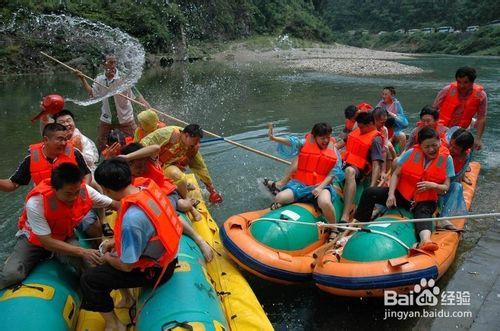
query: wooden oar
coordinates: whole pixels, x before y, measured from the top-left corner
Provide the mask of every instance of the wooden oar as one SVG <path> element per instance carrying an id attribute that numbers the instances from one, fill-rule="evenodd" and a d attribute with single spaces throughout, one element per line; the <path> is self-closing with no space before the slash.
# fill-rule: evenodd
<path id="1" fill-rule="evenodd" d="M 290 165 L 291 162 L 256 149 L 226 138 L 212 132 L 203 129 L 203 132 L 212 136 L 220 139 L 228 143 L 254 153 L 271 159 L 285 164 Z M 184 125 L 188 125 L 189 123 L 154 108 L 150 108 L 146 105 L 140 102 L 121 93 L 116 94 L 124 98 L 145 108 L 148 108 L 168 118 Z M 73 72 L 79 72 L 87 79 L 107 89 L 110 88 L 96 81 L 90 77 L 82 73 L 78 70 L 45 53 L 46 52 L 39 52 L 44 56 L 61 65 Z"/>

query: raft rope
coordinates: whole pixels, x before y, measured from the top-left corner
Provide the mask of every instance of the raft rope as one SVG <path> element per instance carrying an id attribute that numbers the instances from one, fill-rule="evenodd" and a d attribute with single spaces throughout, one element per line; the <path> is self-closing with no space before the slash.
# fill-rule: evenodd
<path id="1" fill-rule="evenodd" d="M 333 224 L 321 222 L 312 223 L 285 219 L 271 218 L 260 218 L 252 222 L 252 223 L 259 220 L 263 220 L 279 222 L 312 226 L 319 226 L 325 228 L 336 228 L 345 229 L 349 230 L 351 226 L 362 226 L 383 224 L 412 223 L 449 220 L 466 219 L 496 218 L 500 217 L 500 213 L 487 213 L 485 214 L 476 214 L 456 216 L 438 217 L 432 218 L 410 219 L 383 221 L 373 222 L 375 221 L 367 222 L 356 222 Z"/>
<path id="2" fill-rule="evenodd" d="M 235 146 L 239 147 L 246 150 L 254 153 L 271 159 L 285 164 L 290 165 L 291 162 L 262 151 L 256 149 L 242 144 L 219 135 L 209 131 L 203 129 L 203 132 Z M 128 96 L 121 93 L 116 94 L 126 99 L 141 106 L 146 109 L 150 109 L 168 118 L 184 125 L 188 125 L 189 123 L 168 114 L 164 112 L 151 107 L 148 107 L 144 104 Z M 63 66 L 71 71 L 75 72 L 79 72 L 78 70 L 45 53 L 41 51 L 40 53 L 44 56 Z M 96 81 L 90 77 L 82 73 L 85 78 L 102 87 L 108 89 L 110 88 Z"/>

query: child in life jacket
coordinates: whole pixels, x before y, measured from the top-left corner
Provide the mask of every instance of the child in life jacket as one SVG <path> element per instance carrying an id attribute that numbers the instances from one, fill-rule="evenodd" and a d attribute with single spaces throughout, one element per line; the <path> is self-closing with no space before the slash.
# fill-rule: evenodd
<path id="1" fill-rule="evenodd" d="M 316 123 L 311 130 L 303 139 L 294 138 L 294 139 L 278 137 L 273 136 L 271 131 L 272 140 L 291 147 L 292 141 L 296 142 L 296 147 L 298 154 L 296 166 L 290 167 L 290 181 L 286 183 L 280 192 L 276 195 L 275 200 L 271 208 L 276 209 L 286 204 L 290 204 L 294 202 L 316 203 L 323 213 L 326 219 L 331 223 L 335 222 L 335 215 L 333 207 L 333 202 L 337 197 L 336 192 L 331 184 L 334 178 L 342 180 L 343 174 L 341 167 L 341 157 L 335 146 L 335 139 L 331 137 L 332 127 L 326 123 Z"/>
<path id="2" fill-rule="evenodd" d="M 441 142 L 436 131 L 432 128 L 426 127 L 419 132 L 418 143 L 411 149 L 402 154 L 397 163 L 398 164 L 391 178 L 389 187 L 370 187 L 364 191 L 354 217 L 356 221 L 365 222 L 370 221 L 375 204 L 384 204 L 389 208 L 399 207 L 412 211 L 415 219 L 432 217 L 437 208 L 438 195 L 448 191 L 450 184 L 450 178 L 454 176 L 453 161 L 447 148 L 441 146 Z M 428 251 L 434 251 L 438 249 L 438 245 L 431 240 L 432 222 L 415 222 L 415 228 L 416 236 L 420 239 L 419 248 Z"/>
<path id="3" fill-rule="evenodd" d="M 382 186 L 386 184 L 388 180 L 391 168 L 392 162 L 396 158 L 396 153 L 392 144 L 389 138 L 388 130 L 385 125 L 386 121 L 388 117 L 386 110 L 380 107 L 376 107 L 373 111 L 375 126 L 382 136 L 383 154 L 384 162 L 382 163 L 381 170 L 380 180 L 377 186 Z"/>

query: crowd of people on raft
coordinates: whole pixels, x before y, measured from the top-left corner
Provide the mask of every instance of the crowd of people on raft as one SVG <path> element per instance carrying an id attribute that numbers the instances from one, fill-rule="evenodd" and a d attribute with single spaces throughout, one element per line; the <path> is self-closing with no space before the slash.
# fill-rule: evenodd
<path id="1" fill-rule="evenodd" d="M 139 113 L 135 122 L 131 99 L 136 99 L 147 107 L 151 107 L 137 90 L 129 89 L 122 94 L 103 98 L 98 130 L 97 145 L 77 128 L 74 114 L 64 108 L 64 99 L 58 95 L 49 95 L 42 100 L 39 116 L 42 140 L 29 146 L 28 153 L 10 179 L 0 179 L 0 191 L 10 192 L 33 182 L 34 187 L 27 195 L 24 208 L 19 219 L 16 243 L 0 274 L 0 290 L 21 283 L 38 263 L 52 256 L 78 269 L 83 297 L 81 309 L 102 313 L 108 329 L 125 329 L 112 310 L 115 306 L 110 295 L 112 290 L 122 289 L 122 301 L 117 306 L 129 306 L 131 297 L 125 289 L 163 283 L 172 276 L 176 263 L 180 237 L 184 233 L 196 242 L 208 262 L 214 257 L 211 248 L 178 213 L 184 211 L 194 223 L 202 218 L 189 192 L 195 188 L 188 181 L 185 172 L 188 168 L 201 179 L 210 194 L 209 201 L 219 204 L 223 199 L 216 189 L 199 149 L 203 131 L 198 124 L 190 124 L 183 128 L 162 123 L 154 110 L 148 109 Z M 332 136 L 332 127 L 326 123 L 317 123 L 304 138 L 274 136 L 271 124 L 268 138 L 279 143 L 283 152 L 295 157 L 284 178 L 275 182 L 266 179 L 265 183 L 276 195 L 272 208 L 299 201 L 315 203 L 329 222 L 370 221 L 376 203 L 412 210 L 416 218 L 430 217 L 436 212 L 438 198 L 450 190 L 450 181 L 458 185 L 467 180 L 466 173 L 473 149 L 481 149 L 487 105 L 487 98 L 483 88 L 475 83 L 476 73 L 473 68 L 465 67 L 457 70 L 454 82 L 446 86 L 438 95 L 433 106 L 425 106 L 420 113 L 420 120 L 408 136 L 402 131 L 408 127 L 408 121 L 392 87 L 383 88 L 381 100 L 375 108 L 364 102 L 345 109 L 345 129 L 337 141 Z M 121 83 L 115 55 L 106 55 L 104 62 L 104 72 L 91 87 L 81 72 L 76 73 L 91 98 L 104 96 L 108 90 Z M 92 242 L 93 248 L 82 248 L 75 233 L 81 233 L 91 238 L 113 235 L 113 231 L 102 224 L 106 210 L 118 210 L 113 239 Z M 418 223 L 416 228 L 422 249 L 432 251 L 438 248 L 431 240 L 432 223 Z M 337 221 L 332 202 L 339 198 L 332 181 L 343 182 L 344 212 Z M 354 213 L 353 207 L 356 185 L 365 180 L 369 182 Z M 475 138 L 469 130 L 473 124 L 477 131 Z"/>
<path id="2" fill-rule="evenodd" d="M 481 149 L 487 109 L 487 96 L 482 86 L 475 83 L 476 70 L 467 66 L 457 69 L 455 76 L 456 81 L 444 87 L 438 94 L 432 106 L 424 106 L 420 112 L 420 120 L 407 136 L 404 131 L 409 124 L 401 104 L 397 99 L 394 87 L 383 87 L 381 99 L 375 108 L 365 102 L 345 107 L 345 126 L 338 140 L 332 137 L 332 127 L 327 123 L 317 123 L 305 137 L 275 137 L 271 123 L 268 134 L 270 140 L 279 143 L 278 150 L 283 156 L 294 157 L 283 179 L 275 181 L 264 179 L 264 185 L 275 195 L 271 210 L 295 202 L 314 203 L 329 223 L 369 222 L 382 210 L 398 207 L 411 211 L 416 219 L 430 218 L 436 215 L 439 203 L 442 216 L 465 213 L 462 182 L 471 183 L 466 174 L 474 151 Z M 415 222 L 415 230 L 419 241 L 418 248 L 431 253 L 439 248 L 431 239 L 433 222 Z M 334 201 L 340 198 L 332 185 L 335 181 L 342 190 L 343 210 L 341 215 L 335 215 Z M 443 221 L 437 225 L 449 231 L 458 231 L 452 223 Z M 354 202 L 357 189 L 366 186 L 355 209 Z M 471 132 L 474 127 L 476 131 L 475 138 Z M 338 234 L 332 233 L 332 239 Z"/>
<path id="3" fill-rule="evenodd" d="M 186 175 L 187 168 L 198 176 L 208 190 L 210 203 L 221 203 L 223 199 L 216 189 L 199 149 L 204 130 L 197 124 L 189 124 L 183 128 L 162 123 L 150 105 L 135 88 L 126 90 L 120 94 L 105 97 L 109 90 L 122 84 L 117 67 L 117 57 L 108 54 L 104 60 L 104 73 L 98 76 L 91 87 L 80 71 L 77 75 L 91 98 L 103 98 L 98 129 L 97 145 L 77 128 L 75 115 L 64 107 L 64 98 L 56 94 L 45 96 L 40 104 L 41 112 L 32 121 L 39 120 L 42 140 L 29 146 L 28 153 L 12 176 L 0 180 L 0 191 L 10 192 L 33 182 L 34 187 L 26 196 L 24 208 L 19 219 L 15 245 L 0 273 L 0 289 L 19 286 L 40 261 L 53 257 L 77 270 L 83 295 L 81 309 L 103 313 L 107 330 L 126 330 L 114 313 L 114 307 L 131 307 L 133 298 L 127 289 L 157 285 L 166 281 L 172 276 L 177 260 L 177 254 L 181 235 L 185 234 L 195 241 L 207 262 L 213 259 L 212 247 L 193 229 L 191 223 L 202 220 L 202 216 L 197 208 L 198 201 L 189 196 L 195 188 Z M 113 230 L 103 221 L 108 210 L 118 211 Z M 146 109 L 138 114 L 136 123 L 131 100 L 138 100 Z M 90 238 L 91 248 L 81 248 L 77 234 Z M 115 305 L 110 294 L 112 290 L 121 290 L 121 301 Z M 186 213 L 191 222 L 180 216 L 180 212 Z"/>

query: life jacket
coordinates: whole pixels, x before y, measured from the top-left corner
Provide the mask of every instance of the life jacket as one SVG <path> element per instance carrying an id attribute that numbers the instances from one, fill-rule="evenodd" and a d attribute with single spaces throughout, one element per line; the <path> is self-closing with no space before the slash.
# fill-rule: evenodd
<path id="1" fill-rule="evenodd" d="M 361 102 L 356 106 L 358 109 L 358 111 L 363 112 L 367 112 L 371 110 L 373 110 L 373 106 L 370 104 L 365 102 Z"/>
<path id="2" fill-rule="evenodd" d="M 26 198 L 26 202 L 32 197 L 36 195 L 41 195 L 43 200 L 44 212 L 44 216 L 51 230 L 51 237 L 63 241 L 74 235 L 74 230 L 87 213 L 91 210 L 93 204 L 86 187 L 85 183 L 82 183 L 78 197 L 71 205 L 61 201 L 56 197 L 55 190 L 51 187 L 50 178 L 44 180 L 28 193 Z M 33 233 L 27 221 L 27 213 L 25 208 L 18 221 L 18 228 L 28 233 L 28 239 L 31 244 L 38 246 L 42 246 L 37 235 Z"/>
<path id="3" fill-rule="evenodd" d="M 445 126 L 450 126 L 450 122 L 455 111 L 458 106 L 462 105 L 463 113 L 458 124 L 461 128 L 468 128 L 471 123 L 473 117 L 477 112 L 479 106 L 483 99 L 483 87 L 477 84 L 473 84 L 473 89 L 471 94 L 465 99 L 460 99 L 457 87 L 457 82 L 452 82 L 449 89 L 439 109 L 439 116 Z"/>
<path id="4" fill-rule="evenodd" d="M 448 144 L 446 138 L 446 131 L 449 129 L 444 125 L 442 120 L 438 120 L 434 125 L 433 128 L 437 133 L 441 142 L 442 145 L 447 146 L 448 146 Z M 416 124 L 417 127 L 421 129 L 425 126 L 424 125 L 420 120 Z M 416 142 L 418 139 L 418 134 L 419 130 L 416 137 L 414 137 Z"/>
<path id="5" fill-rule="evenodd" d="M 115 248 L 118 256 L 122 256 L 122 226 L 123 218 L 127 210 L 130 206 L 134 205 L 142 209 L 148 217 L 155 229 L 155 234 L 149 240 L 145 250 L 139 259 L 133 266 L 142 270 L 154 266 L 163 267 L 172 261 L 177 255 L 179 244 L 183 229 L 182 223 L 178 217 L 172 205 L 165 196 L 164 192 L 153 180 L 144 178 L 135 178 L 135 184 L 140 184 L 141 191 L 126 197 L 121 200 L 121 207 L 118 213 L 115 225 Z M 158 255 L 160 257 L 154 257 L 147 254 Z"/>
<path id="6" fill-rule="evenodd" d="M 136 135 L 138 140 L 136 141 L 141 141 L 146 135 L 143 129 L 139 126 L 136 130 L 137 130 Z M 157 129 L 165 127 L 167 125 L 163 122 L 159 121 L 157 124 Z"/>
<path id="7" fill-rule="evenodd" d="M 356 167 L 361 170 L 368 169 L 369 165 L 368 158 L 370 149 L 372 145 L 373 141 L 377 136 L 381 137 L 380 132 L 374 127 L 372 131 L 362 134 L 359 128 L 350 133 L 348 136 L 346 147 L 346 151 L 343 156 L 343 160 L 348 164 Z"/>
<path id="8" fill-rule="evenodd" d="M 345 131 L 348 133 L 350 133 L 353 129 L 356 123 L 355 119 L 345 119 Z"/>
<path id="9" fill-rule="evenodd" d="M 151 160 L 148 160 L 146 164 L 147 168 L 145 173 L 140 177 L 134 178 L 133 186 L 140 186 L 141 177 L 153 180 L 164 192 L 167 196 L 178 188 L 174 185 L 172 180 L 166 177 L 165 176 L 160 166 Z M 140 182 L 135 182 L 137 178 Z"/>
<path id="10" fill-rule="evenodd" d="M 335 149 L 335 139 L 331 138 L 327 148 L 321 150 L 316 143 L 313 135 L 309 133 L 305 138 L 305 143 L 300 150 L 298 158 L 297 170 L 293 173 L 291 177 L 306 185 L 316 185 L 322 182 L 330 173 L 337 162 L 337 155 Z"/>
<path id="11" fill-rule="evenodd" d="M 178 128 L 174 128 L 171 136 L 169 142 L 161 146 L 159 154 L 159 159 L 162 164 L 169 164 L 171 160 L 175 160 L 175 162 L 171 163 L 181 167 L 186 167 L 189 163 L 192 158 L 198 153 L 199 147 L 199 143 L 195 146 L 189 147 L 186 152 L 182 153 L 185 154 L 179 157 L 175 150 L 175 146 L 181 144 L 181 132 Z"/>
<path id="12" fill-rule="evenodd" d="M 466 151 L 466 156 L 462 158 L 453 158 L 454 170 L 457 175 L 461 170 L 462 170 L 465 165 L 465 164 L 469 158 L 470 153 L 470 149 Z"/>
<path id="13" fill-rule="evenodd" d="M 425 156 L 419 144 L 413 146 L 413 150 L 409 158 L 402 166 L 397 188 L 397 189 L 406 200 L 418 202 L 425 201 L 438 201 L 438 195 L 435 189 L 431 189 L 421 192 L 416 192 L 417 183 L 423 181 L 428 181 L 440 184 L 444 183 L 447 177 L 447 159 L 449 155 L 448 149 L 444 146 L 440 146 L 438 156 L 430 162 L 426 169 L 424 166 Z"/>
<path id="14" fill-rule="evenodd" d="M 56 157 L 53 163 L 50 163 L 46 158 L 43 152 L 43 143 L 31 144 L 29 148 L 30 156 L 30 171 L 31 177 L 36 186 L 38 184 L 45 179 L 50 178 L 52 170 L 58 166 L 63 163 L 71 163 L 77 166 L 77 161 L 75 155 L 74 149 L 71 143 L 67 143 L 66 147 L 63 153 Z"/>

